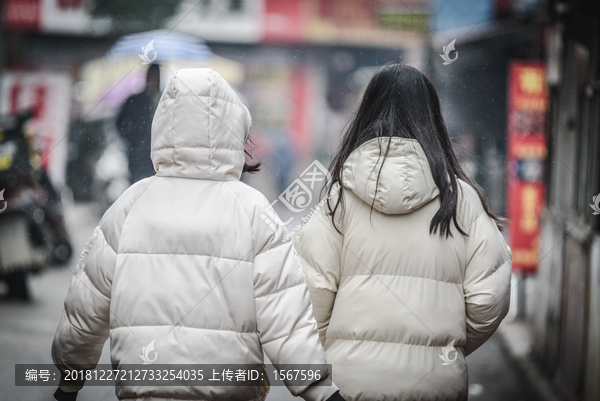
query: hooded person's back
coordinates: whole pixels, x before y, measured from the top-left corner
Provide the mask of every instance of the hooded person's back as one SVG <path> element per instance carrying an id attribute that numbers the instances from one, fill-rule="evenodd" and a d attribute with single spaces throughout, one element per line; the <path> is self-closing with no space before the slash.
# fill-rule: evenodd
<path id="1" fill-rule="evenodd" d="M 324 364 L 325 360 L 300 263 L 281 223 L 274 230 L 260 217 L 271 213 L 268 202 L 262 194 L 239 181 L 244 165 L 244 145 L 251 123 L 250 113 L 222 77 L 210 69 L 188 69 L 178 71 L 162 95 L 152 124 L 152 160 L 157 174 L 130 187 L 105 214 L 79 261 L 65 304 L 65 310 L 52 347 L 53 359 L 57 365 L 96 364 L 106 338 L 111 337 L 111 362 L 116 367 L 141 363 L 141 349 L 154 341 L 156 364 L 263 364 L 263 349 L 274 364 Z M 121 399 L 164 400 L 168 399 L 211 400 L 227 399 L 258 400 L 264 397 L 263 387 L 119 387 L 116 395 Z M 309 400 L 325 400 L 338 389 L 334 386 L 316 386 L 312 385 L 289 388 L 293 393 Z M 77 391 L 80 387 L 63 389 Z"/>
<path id="2" fill-rule="evenodd" d="M 510 252 L 494 222 L 485 211 L 475 190 L 459 179 L 457 221 L 469 236 L 464 236 L 452 226 L 452 236 L 447 238 L 430 233 L 430 223 L 440 206 L 439 196 L 426 155 L 417 140 L 396 137 L 369 140 L 356 149 L 344 163 L 342 176 L 344 212 L 336 214 L 338 233 L 324 207 L 315 214 L 297 236 L 295 245 L 303 262 L 321 338 L 328 360 L 332 365 L 333 378 L 345 399 L 354 401 L 433 400 L 461 400 L 467 397 L 467 369 L 465 357 L 486 341 L 498 326 L 508 310 L 511 266 Z M 389 152 L 384 158 L 387 140 L 391 141 Z M 329 201 L 335 206 L 337 197 Z"/>

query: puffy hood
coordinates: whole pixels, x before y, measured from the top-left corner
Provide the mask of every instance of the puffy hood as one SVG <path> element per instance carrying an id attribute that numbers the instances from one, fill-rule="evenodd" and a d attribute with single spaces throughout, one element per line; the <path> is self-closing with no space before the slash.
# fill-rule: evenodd
<path id="1" fill-rule="evenodd" d="M 348 158 L 343 166 L 342 181 L 344 186 L 352 191 L 362 200 L 371 205 L 375 196 L 374 208 L 382 213 L 391 214 L 402 214 L 409 213 L 428 203 L 440 194 L 435 184 L 427 158 L 421 146 L 417 140 L 396 137 L 392 137 L 389 152 L 382 169 L 377 188 L 377 197 L 375 193 L 378 174 L 382 164 L 388 138 L 376 138 L 368 141 L 355 150 Z"/>
<path id="2" fill-rule="evenodd" d="M 169 176 L 215 180 L 219 181 L 238 180 L 241 176 L 244 163 L 244 143 L 251 126 L 251 116 L 234 91 L 219 74 L 209 68 L 180 69 L 169 83 L 161 97 L 152 124 L 152 133 L 151 156 L 157 176 Z"/>

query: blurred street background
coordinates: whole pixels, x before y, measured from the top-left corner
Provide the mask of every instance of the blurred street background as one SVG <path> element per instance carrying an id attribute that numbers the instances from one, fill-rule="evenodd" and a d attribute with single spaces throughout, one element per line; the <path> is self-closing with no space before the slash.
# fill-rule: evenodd
<path id="1" fill-rule="evenodd" d="M 144 93 L 152 83 L 147 69 L 157 64 L 161 90 L 180 67 L 210 67 L 222 75 L 235 88 L 253 116 L 251 160 L 263 162 L 260 172 L 241 179 L 265 194 L 293 236 L 319 201 L 331 157 L 371 75 L 388 62 L 404 62 L 428 74 L 438 91 L 446 123 L 461 164 L 488 194 L 494 212 L 507 218 L 505 235 L 514 255 L 510 313 L 490 341 L 469 357 L 469 400 L 600 400 L 600 3 L 596 0 L 320 0 L 4 0 L 1 7 L 0 68 L 0 400 L 51 400 L 53 387 L 15 387 L 14 364 L 51 363 L 50 347 L 75 264 L 103 213 L 131 183 L 133 169 L 127 158 L 136 148 L 119 127 L 123 105 L 132 94 Z M 84 387 L 80 400 L 117 400 L 111 387 Z M 293 399 L 284 387 L 273 387 L 268 401 Z M 107 342 L 100 363 L 109 363 Z"/>

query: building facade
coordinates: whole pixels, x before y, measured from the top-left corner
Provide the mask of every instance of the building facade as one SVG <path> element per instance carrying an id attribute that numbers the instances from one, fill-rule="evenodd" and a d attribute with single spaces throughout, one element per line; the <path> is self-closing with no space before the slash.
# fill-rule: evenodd
<path id="1" fill-rule="evenodd" d="M 538 274 L 529 280 L 528 288 L 533 295 L 528 303 L 525 313 L 526 318 L 533 323 L 537 338 L 535 351 L 547 376 L 566 399 L 591 401 L 600 399 L 600 209 L 600 121 L 600 3 L 592 0 L 549 2 L 548 11 L 550 19 L 546 36 L 546 57 L 550 102 L 548 134 L 549 140 L 549 154 L 547 168 L 547 198 L 545 211 L 542 217 L 542 240 Z"/>

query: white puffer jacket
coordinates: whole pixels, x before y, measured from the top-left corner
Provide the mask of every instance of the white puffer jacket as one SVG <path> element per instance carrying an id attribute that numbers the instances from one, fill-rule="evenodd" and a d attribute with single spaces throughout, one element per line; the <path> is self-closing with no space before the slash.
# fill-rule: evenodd
<path id="1" fill-rule="evenodd" d="M 328 360 L 332 365 L 333 379 L 346 399 L 351 401 L 368 400 L 461 400 L 467 397 L 467 368 L 465 358 L 491 336 L 507 312 L 509 303 L 511 263 L 510 251 L 492 219 L 486 214 L 474 188 L 459 180 L 457 218 L 469 237 L 462 236 L 453 226 L 453 236 L 447 239 L 429 233 L 430 222 L 440 205 L 438 194 L 425 153 L 417 141 L 393 137 L 390 150 L 381 173 L 373 210 L 371 211 L 377 177 L 382 160 L 378 139 L 368 141 L 351 154 L 343 168 L 345 212 L 339 219 L 341 234 L 335 230 L 325 208 L 315 214 L 298 235 L 295 245 L 302 260 L 310 291 L 315 315 Z M 381 140 L 383 150 L 387 145 L 386 140 Z"/>
<path id="2" fill-rule="evenodd" d="M 159 103 L 152 125 L 152 158 L 157 175 L 141 181 L 127 190 L 105 214 L 79 261 L 65 303 L 65 310 L 52 346 L 52 355 L 56 364 L 96 364 L 106 339 L 110 336 L 112 364 L 141 364 L 142 348 L 154 341 L 158 364 L 259 364 L 263 362 L 263 349 L 274 364 L 326 364 L 300 263 L 282 225 L 275 231 L 260 218 L 269 209 L 269 202 L 257 191 L 239 181 L 244 163 L 244 141 L 251 124 L 250 115 L 235 93 L 220 75 L 209 69 L 188 69 L 179 71 L 168 85 Z M 196 400 L 263 400 L 263 387 L 199 387 L 126 387 L 117 389 L 118 399 L 157 400 L 177 399 Z M 289 388 L 292 393 L 308 400 L 325 400 L 338 389 L 334 386 L 316 386 Z M 68 392 L 80 389 L 65 387 Z"/>

